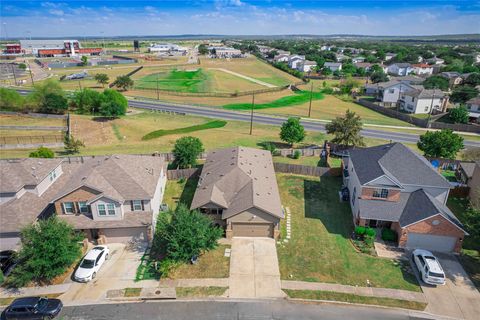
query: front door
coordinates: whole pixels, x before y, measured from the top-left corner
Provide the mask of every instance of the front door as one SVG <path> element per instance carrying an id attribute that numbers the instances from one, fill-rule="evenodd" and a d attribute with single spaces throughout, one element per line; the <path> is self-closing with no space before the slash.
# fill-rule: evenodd
<path id="1" fill-rule="evenodd" d="M 97 241 L 99 236 L 98 233 L 98 229 L 90 229 L 92 241 Z"/>
<path id="2" fill-rule="evenodd" d="M 374 228 L 378 227 L 377 226 L 377 220 L 372 219 L 370 220 L 369 221 L 369 227 Z"/>

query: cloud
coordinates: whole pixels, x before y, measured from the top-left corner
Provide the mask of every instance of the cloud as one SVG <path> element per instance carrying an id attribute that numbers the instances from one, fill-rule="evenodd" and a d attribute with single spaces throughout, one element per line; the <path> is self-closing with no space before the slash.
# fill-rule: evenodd
<path id="1" fill-rule="evenodd" d="M 63 10 L 57 9 L 52 9 L 48 11 L 51 14 L 57 16 L 63 16 L 65 14 Z"/>

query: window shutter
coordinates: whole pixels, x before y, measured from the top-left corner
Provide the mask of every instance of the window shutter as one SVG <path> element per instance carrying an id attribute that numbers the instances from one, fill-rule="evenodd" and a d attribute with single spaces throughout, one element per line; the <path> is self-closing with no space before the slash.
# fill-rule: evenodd
<path id="1" fill-rule="evenodd" d="M 130 201 L 131 207 L 131 211 L 134 211 L 134 204 L 133 200 Z"/>
<path id="2" fill-rule="evenodd" d="M 63 209 L 63 214 L 66 214 L 65 205 L 64 203 L 61 203 L 62 211 Z"/>
<path id="3" fill-rule="evenodd" d="M 142 211 L 146 210 L 144 208 L 144 200 L 141 200 L 141 205 Z"/>

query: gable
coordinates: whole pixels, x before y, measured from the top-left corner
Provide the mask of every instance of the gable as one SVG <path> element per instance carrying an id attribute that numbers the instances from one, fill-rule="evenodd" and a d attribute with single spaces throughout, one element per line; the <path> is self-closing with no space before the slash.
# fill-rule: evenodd
<path id="1" fill-rule="evenodd" d="M 51 202 L 58 202 L 79 201 L 87 201 L 98 196 L 98 195 L 102 193 L 100 191 L 90 187 L 86 186 L 81 186 L 57 198 L 52 200 Z"/>
<path id="2" fill-rule="evenodd" d="M 392 179 L 385 175 L 383 175 L 365 184 L 365 185 L 372 186 L 386 187 L 403 188 L 398 184 Z"/>

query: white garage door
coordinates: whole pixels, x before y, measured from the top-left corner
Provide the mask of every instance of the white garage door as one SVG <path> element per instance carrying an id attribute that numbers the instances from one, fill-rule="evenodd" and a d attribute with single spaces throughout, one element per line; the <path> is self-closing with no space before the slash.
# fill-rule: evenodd
<path id="1" fill-rule="evenodd" d="M 107 229 L 102 230 L 107 239 L 107 243 L 126 243 L 130 241 L 141 242 L 147 241 L 146 227 L 138 227 L 136 228 L 129 228 Z"/>
<path id="2" fill-rule="evenodd" d="M 454 237 L 433 235 L 413 233 L 409 233 L 408 235 L 406 248 L 419 248 L 428 250 L 432 251 L 445 252 L 451 252 L 454 248 L 457 240 L 458 239 Z"/>

